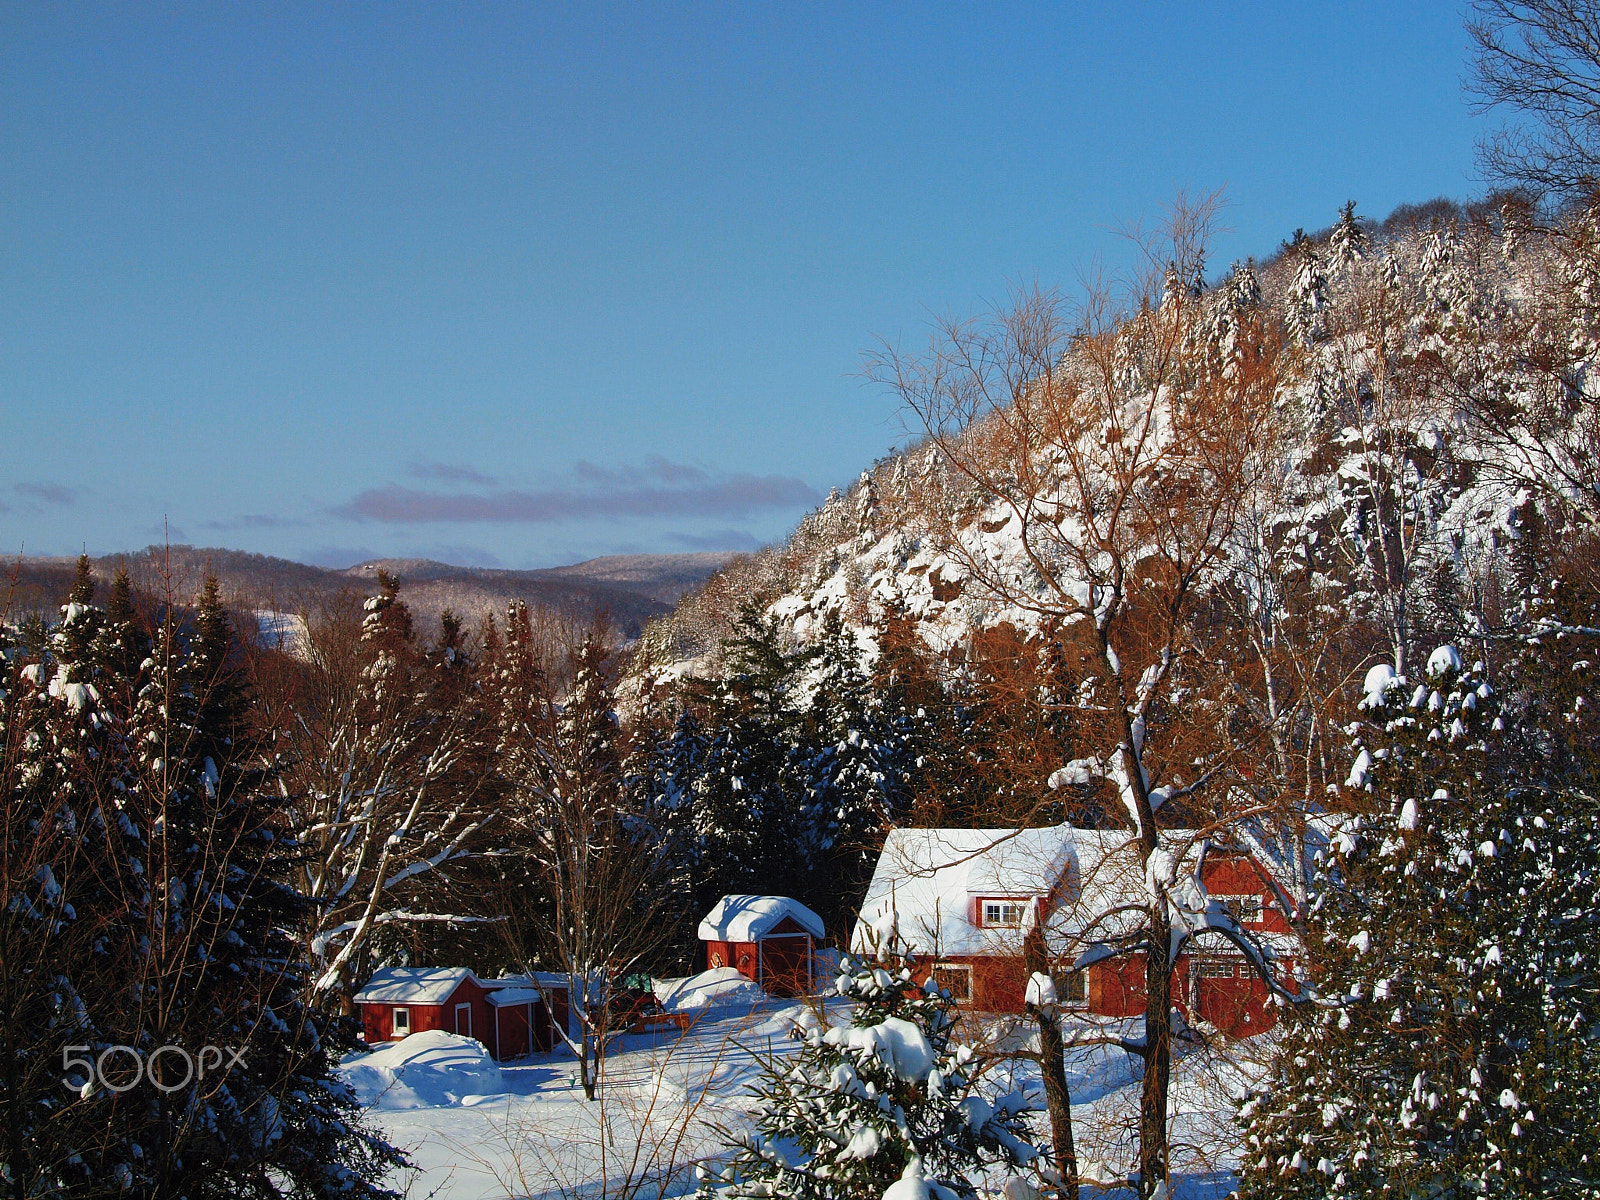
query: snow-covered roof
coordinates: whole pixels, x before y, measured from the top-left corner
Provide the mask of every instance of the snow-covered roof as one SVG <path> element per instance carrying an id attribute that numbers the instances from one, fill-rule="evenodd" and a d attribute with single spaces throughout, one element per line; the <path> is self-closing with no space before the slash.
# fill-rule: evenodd
<path id="1" fill-rule="evenodd" d="M 723 897 L 699 924 L 698 937 L 703 941 L 749 942 L 762 939 L 786 918 L 791 918 L 815 938 L 823 938 L 825 930 L 822 920 L 810 909 L 790 897 L 754 895 L 729 895 Z"/>
<path id="2" fill-rule="evenodd" d="M 569 991 L 571 984 L 570 975 L 558 972 L 534 972 L 530 974 L 524 973 L 505 973 L 495 980 L 484 982 L 485 988 L 521 988 L 543 993 L 549 990 Z"/>
<path id="3" fill-rule="evenodd" d="M 465 978 L 475 978 L 468 968 L 433 968 L 389 967 L 377 970 L 354 999 L 359 1003 L 442 1004 Z"/>
<path id="4" fill-rule="evenodd" d="M 544 998 L 540 992 L 532 988 L 514 987 L 504 987 L 490 991 L 486 998 L 491 1006 L 498 1007 L 517 1006 L 541 1002 Z"/>
<path id="5" fill-rule="evenodd" d="M 903 828 L 890 831 L 873 876 L 852 940 L 855 950 L 867 948 L 867 928 L 883 928 L 884 919 L 893 914 L 903 943 L 921 952 L 959 955 L 1013 952 L 1020 946 L 1020 929 L 977 928 L 969 919 L 970 903 L 974 897 L 1029 899 L 1044 897 L 1059 887 L 1073 860 L 1072 828 L 1059 826 L 1040 829 L 955 829 Z"/>
<path id="6" fill-rule="evenodd" d="M 1142 853 L 1129 832 L 1059 826 L 1043 829 L 897 829 L 889 833 L 850 942 L 853 950 L 863 953 L 895 927 L 903 946 L 919 953 L 957 956 L 1017 954 L 1033 915 L 1031 905 L 1022 927 L 984 927 L 972 921 L 973 902 L 978 899 L 1050 899 L 1045 928 L 1052 952 L 1077 954 L 1138 928 L 1149 896 Z M 1162 830 L 1162 845 L 1150 866 L 1169 875 L 1175 921 L 1191 929 L 1207 924 L 1217 905 L 1198 890 L 1195 878 L 1206 842 L 1191 830 Z"/>

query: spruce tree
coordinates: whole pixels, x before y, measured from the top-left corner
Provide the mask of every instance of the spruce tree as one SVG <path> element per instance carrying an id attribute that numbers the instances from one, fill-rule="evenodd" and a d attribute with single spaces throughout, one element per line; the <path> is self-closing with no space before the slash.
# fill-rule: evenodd
<path id="1" fill-rule="evenodd" d="M 116 1096 L 87 1089 L 82 1075 L 63 1071 L 65 1057 L 92 1059 L 118 1039 L 112 1031 L 126 982 L 130 929 L 135 928 L 145 892 L 139 868 L 140 829 L 128 816 L 125 742 L 114 714 L 104 704 L 90 663 L 77 657 L 97 619 L 80 587 L 53 642 L 56 660 L 11 663 L 0 690 L 0 1166 L 0 1193 L 18 1199 L 46 1194 L 114 1191 L 125 1184 L 138 1139 L 113 1121 Z"/>
<path id="2" fill-rule="evenodd" d="M 801 744 L 806 801 L 805 824 L 815 847 L 810 859 L 817 878 L 808 881 L 808 901 L 831 929 L 844 927 L 861 903 L 885 833 L 908 809 L 914 768 L 908 731 L 897 723 L 863 666 L 861 649 L 854 632 L 832 616 L 819 640 L 806 735 Z"/>
<path id="3" fill-rule="evenodd" d="M 1243 1196 L 1591 1195 L 1600 1176 L 1590 1153 L 1600 1132 L 1599 975 L 1595 968 L 1596 806 L 1591 792 L 1551 787 L 1545 732 L 1503 711 L 1479 664 L 1466 670 L 1454 649 L 1444 646 L 1429 659 L 1426 682 L 1413 688 L 1384 664 L 1369 673 L 1360 745 L 1346 786 L 1351 808 L 1333 840 L 1308 925 L 1309 974 L 1316 1000 L 1290 1014 L 1265 1092 L 1244 1106 Z"/>
<path id="4" fill-rule="evenodd" d="M 403 1161 L 398 1153 L 362 1127 L 358 1106 L 333 1075 L 337 1052 L 355 1044 L 352 1027 L 307 1005 L 308 971 L 295 931 L 309 906 L 287 881 L 296 849 L 275 822 L 277 768 L 250 726 L 251 698 L 214 577 L 208 577 L 187 631 L 169 610 L 130 724 L 142 813 L 150 831 L 146 873 L 152 889 L 135 968 L 131 974 L 122 1039 L 147 1057 L 147 1079 L 121 1098 L 116 1120 L 137 1130 L 144 1151 L 122 1164 L 132 1188 L 150 1195 L 192 1197 L 381 1196 L 383 1174 Z M 206 1046 L 226 1049 L 208 1064 Z"/>
<path id="5" fill-rule="evenodd" d="M 83 553 L 77 561 L 75 577 L 67 602 L 61 609 L 61 621 L 51 638 L 51 654 L 57 660 L 60 682 L 91 683 L 97 672 L 93 650 L 102 630 L 104 615 L 93 603 L 96 587 L 89 558 Z"/>
<path id="6" fill-rule="evenodd" d="M 1323 339 L 1326 331 L 1327 287 L 1328 283 L 1323 263 L 1314 243 L 1302 230 L 1297 230 L 1288 249 L 1289 260 L 1294 264 L 1294 274 L 1288 290 L 1286 322 L 1291 335 L 1304 346 L 1309 346 Z"/>
<path id="7" fill-rule="evenodd" d="M 1369 252 L 1370 240 L 1360 220 L 1355 214 L 1355 201 L 1347 202 L 1340 210 L 1340 216 L 1329 238 L 1329 252 L 1331 265 L 1337 273 L 1346 271 L 1356 262 L 1365 258 Z"/>
<path id="8" fill-rule="evenodd" d="M 114 576 L 99 635 L 94 647 L 94 658 L 101 674 L 113 689 L 124 693 L 136 678 L 151 647 L 149 636 L 143 627 L 134 602 L 131 580 L 126 567 L 119 567 Z M 118 697 L 125 713 L 130 706 L 131 696 L 125 694 Z"/>
<path id="9" fill-rule="evenodd" d="M 887 1194 L 950 1197 L 974 1197 L 980 1184 L 998 1190 L 999 1176 L 1045 1164 L 1045 1155 L 1030 1142 L 1029 1101 L 1014 1092 L 1000 1097 L 986 1091 L 981 1078 L 983 1059 L 952 1037 L 957 1010 L 949 994 L 931 980 L 918 986 L 919 964 L 900 952 L 890 930 L 885 941 L 871 956 L 842 958 L 835 989 L 853 1003 L 849 1022 L 825 1028 L 809 1009 L 802 1020 L 803 1046 L 795 1055 L 766 1058 L 756 1093 L 759 1111 L 752 1130 L 733 1134 L 723 1129 L 735 1151 L 731 1162 L 701 1189 L 707 1196 L 719 1187 L 728 1197 L 792 1197 L 796 1200 L 877 1200 Z"/>

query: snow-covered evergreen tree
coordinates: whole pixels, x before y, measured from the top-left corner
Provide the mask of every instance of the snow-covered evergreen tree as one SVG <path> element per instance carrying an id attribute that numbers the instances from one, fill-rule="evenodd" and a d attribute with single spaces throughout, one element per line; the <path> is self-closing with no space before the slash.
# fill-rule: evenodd
<path id="1" fill-rule="evenodd" d="M 729 1137 L 736 1150 L 731 1163 L 702 1188 L 706 1196 L 719 1191 L 730 1198 L 785 1197 L 807 1200 L 877 1200 L 884 1195 L 952 1198 L 974 1196 L 981 1181 L 997 1185 L 1006 1174 L 1043 1165 L 1044 1153 L 1030 1142 L 1029 1101 L 1015 1092 L 996 1097 L 983 1087 L 981 1058 L 953 1038 L 954 1003 L 933 981 L 917 985 L 918 963 L 898 951 L 891 936 L 874 956 L 843 958 L 835 988 L 853 1002 L 850 1023 L 825 1028 L 808 1010 L 801 1026 L 805 1044 L 794 1056 L 775 1056 L 765 1061 L 754 1128 Z"/>
<path id="2" fill-rule="evenodd" d="M 145 870 L 151 889 L 120 1016 L 117 1039 L 146 1057 L 146 1079 L 112 1108 L 111 1125 L 131 1128 L 142 1147 L 120 1164 L 128 1186 L 162 1196 L 277 1197 L 286 1187 L 305 1197 L 384 1196 L 382 1177 L 402 1156 L 363 1127 L 355 1100 L 332 1073 L 338 1051 L 354 1044 L 354 1030 L 335 1014 L 320 1013 L 307 1005 L 308 971 L 295 930 L 310 907 L 287 881 L 296 847 L 274 826 L 276 769 L 251 729 L 249 695 L 215 577 L 208 577 L 188 630 L 168 611 L 129 725 L 138 810 L 149 831 Z M 199 1069 L 206 1046 L 230 1048 L 207 1072 Z"/>
<path id="3" fill-rule="evenodd" d="M 1242 1193 L 1246 1196 L 1592 1195 L 1600 1174 L 1590 1155 L 1600 1128 L 1600 1010 L 1594 949 L 1600 921 L 1594 910 L 1596 805 L 1592 796 L 1555 787 L 1539 760 L 1540 733 L 1504 717 L 1479 664 L 1468 669 L 1448 645 L 1430 656 L 1425 681 L 1413 687 L 1384 663 L 1367 675 L 1361 742 L 1346 787 L 1352 803 L 1333 840 L 1307 934 L 1314 1003 L 1291 1015 L 1266 1091 L 1245 1105 Z"/>
<path id="4" fill-rule="evenodd" d="M 1286 323 L 1291 335 L 1304 345 L 1309 346 L 1323 338 L 1326 331 L 1326 311 L 1328 304 L 1328 283 L 1324 265 L 1315 243 L 1298 229 L 1287 253 L 1294 264 L 1294 274 L 1288 289 Z"/>
<path id="5" fill-rule="evenodd" d="M 1365 258 L 1370 250 L 1370 239 L 1360 220 L 1355 216 L 1355 201 L 1347 202 L 1340 210 L 1339 219 L 1329 237 L 1329 255 L 1330 265 L 1336 273 L 1344 273 L 1355 263 Z"/>
<path id="6" fill-rule="evenodd" d="M 126 802 L 129 777 L 123 732 L 101 697 L 108 680 L 88 656 L 101 615 L 92 606 L 92 582 L 81 567 L 56 633 L 37 638 L 38 660 L 10 663 L 0 687 L 0 1191 L 15 1197 L 84 1191 L 108 1194 L 128 1182 L 125 1164 L 135 1155 L 137 1132 L 114 1122 L 115 1096 L 72 1089 L 63 1082 L 63 1053 L 97 1052 L 116 1039 L 109 1032 L 124 1006 L 128 934 L 141 911 L 145 892 L 140 872 L 141 828 L 129 819 Z"/>
<path id="7" fill-rule="evenodd" d="M 874 532 L 880 517 L 878 492 L 873 472 L 869 469 L 863 472 L 856 491 L 856 511 L 858 536 L 869 541 L 875 538 Z"/>

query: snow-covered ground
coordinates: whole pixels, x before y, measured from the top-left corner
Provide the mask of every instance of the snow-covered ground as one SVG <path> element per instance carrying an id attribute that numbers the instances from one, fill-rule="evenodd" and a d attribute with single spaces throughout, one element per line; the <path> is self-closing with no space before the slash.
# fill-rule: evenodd
<path id="1" fill-rule="evenodd" d="M 737 1127 L 748 1119 L 748 1086 L 759 1076 L 758 1056 L 793 1054 L 800 1045 L 789 1036 L 806 1003 L 755 996 L 735 984 L 718 989 L 699 979 L 677 989 L 695 1018 L 688 1030 L 622 1037 L 608 1058 L 599 1100 L 587 1103 L 576 1077 L 576 1061 L 564 1050 L 496 1065 L 473 1040 L 441 1032 L 421 1033 L 372 1053 L 348 1057 L 341 1070 L 391 1140 L 407 1152 L 415 1166 L 399 1184 L 412 1196 L 456 1200 L 681 1195 L 694 1190 L 693 1163 L 719 1157 L 725 1140 L 717 1127 Z M 1134 1154 L 1133 1122 L 1137 1109 L 1137 1063 L 1118 1048 L 1101 1045 L 1074 1050 L 1068 1064 L 1081 1169 L 1089 1178 L 1124 1178 Z M 1192 1057 L 1178 1064 L 1175 1081 L 1174 1165 L 1185 1169 L 1174 1200 L 1219 1200 L 1232 1188 L 1232 1153 L 1200 1153 L 1190 1148 L 1230 1144 L 1231 1095 L 1241 1080 L 1236 1068 L 1218 1069 Z M 999 1090 L 1037 1085 L 1037 1070 L 1026 1064 L 996 1066 Z M 827 1001 L 829 1022 L 847 1020 L 843 1000 Z"/>

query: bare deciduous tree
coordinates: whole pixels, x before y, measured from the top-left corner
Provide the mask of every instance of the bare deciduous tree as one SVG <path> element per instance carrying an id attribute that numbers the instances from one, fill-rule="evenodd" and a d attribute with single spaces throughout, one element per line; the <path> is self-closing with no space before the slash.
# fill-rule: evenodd
<path id="1" fill-rule="evenodd" d="M 1055 626 L 1085 649 L 1096 671 L 1076 703 L 1099 750 L 1070 765 L 1063 782 L 1109 784 L 1136 846 L 1150 894 L 1137 939 L 1145 955 L 1146 1015 L 1144 1037 L 1124 1045 L 1145 1060 L 1139 1122 L 1141 1195 L 1166 1187 L 1173 1018 L 1171 889 L 1182 853 L 1162 844 L 1156 812 L 1202 791 L 1226 765 L 1230 750 L 1221 738 L 1198 747 L 1180 707 L 1205 692 L 1209 664 L 1199 655 L 1193 622 L 1203 588 L 1219 565 L 1250 488 L 1256 440 L 1266 428 L 1279 378 L 1281 342 L 1270 323 L 1241 308 L 1220 326 L 1201 302 L 1205 244 L 1219 202 L 1216 196 L 1175 204 L 1158 244 L 1143 241 L 1148 267 L 1119 311 L 1105 291 L 1093 293 L 1080 321 L 1071 322 L 1060 296 L 1034 288 L 985 323 L 945 321 L 926 355 L 911 358 L 888 348 L 868 362 L 867 374 L 897 392 L 924 430 L 946 481 L 930 504 L 930 532 L 964 577 L 963 587 Z"/>
<path id="2" fill-rule="evenodd" d="M 364 618 L 333 609 L 310 623 L 305 663 L 295 691 L 276 698 L 292 747 L 292 767 L 283 789 L 289 824 L 306 851 L 298 887 L 315 904 L 310 946 L 323 967 L 316 988 L 324 996 L 342 995 L 367 964 L 363 958 L 375 933 L 389 923 L 477 920 L 472 916 L 430 911 L 428 886 L 438 869 L 477 850 L 493 815 L 479 789 L 483 772 L 466 769 L 477 750 L 470 699 L 451 677 L 451 663 L 431 661 L 413 642 L 406 611 L 386 578 L 383 594 L 367 602 Z"/>
<path id="3" fill-rule="evenodd" d="M 608 1047 L 632 1022 L 620 1003 L 618 981 L 669 940 L 669 905 L 662 887 L 664 852 L 646 816 L 630 805 L 623 783 L 614 700 L 607 680 L 610 653 L 604 629 L 597 629 L 573 655 L 572 686 L 560 703 L 550 694 L 525 609 L 514 605 L 507 622 L 505 649 L 492 683 L 499 735 L 497 768 L 506 786 L 506 844 L 502 852 L 504 932 L 512 952 L 529 972 L 540 966 L 566 976 L 576 1033 L 557 1029 L 579 1061 L 581 1083 L 590 1101 L 598 1096 Z"/>
<path id="4" fill-rule="evenodd" d="M 1524 120 L 1494 132 L 1480 142 L 1480 163 L 1491 177 L 1565 198 L 1591 193 L 1600 182 L 1600 5 L 1591 0 L 1478 0 L 1471 8 L 1466 27 L 1474 45 L 1468 89 L 1479 112 L 1505 108 Z"/>

